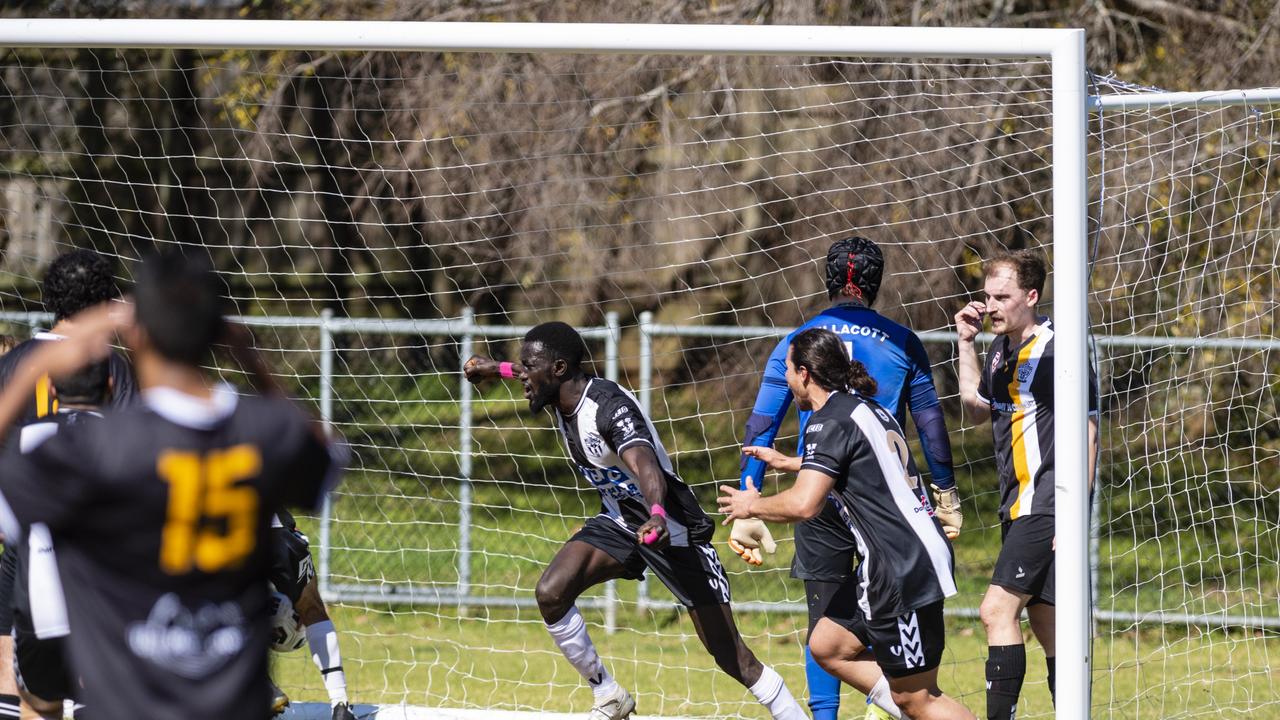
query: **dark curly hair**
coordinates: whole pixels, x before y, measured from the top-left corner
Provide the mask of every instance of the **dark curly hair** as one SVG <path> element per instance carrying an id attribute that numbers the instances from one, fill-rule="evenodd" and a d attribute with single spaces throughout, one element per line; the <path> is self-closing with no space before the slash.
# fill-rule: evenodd
<path id="1" fill-rule="evenodd" d="M 54 315 L 56 322 L 72 316 L 87 308 L 118 297 L 119 291 L 114 278 L 112 262 L 106 257 L 92 250 L 78 249 L 64 254 L 55 259 L 45 273 L 42 288 L 42 298 L 45 308 Z"/>

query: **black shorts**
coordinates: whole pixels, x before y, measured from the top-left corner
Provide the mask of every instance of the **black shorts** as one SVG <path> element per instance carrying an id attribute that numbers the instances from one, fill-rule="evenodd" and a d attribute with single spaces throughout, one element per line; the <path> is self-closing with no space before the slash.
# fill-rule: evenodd
<path id="1" fill-rule="evenodd" d="M 14 600 L 14 591 L 17 569 L 17 544 L 10 542 L 6 542 L 0 555 L 0 635 L 8 635 L 12 633 L 14 622 L 13 610 Z"/>
<path id="2" fill-rule="evenodd" d="M 626 579 L 642 580 L 646 566 L 668 588 L 682 605 L 689 608 L 730 603 L 730 590 L 727 576 L 715 550 L 709 542 L 682 547 L 670 546 L 661 551 L 639 544 L 634 535 L 606 516 L 598 515 L 592 518 L 569 540 L 586 543 L 605 552 L 624 566 Z"/>
<path id="3" fill-rule="evenodd" d="M 938 601 L 896 617 L 867 620 L 858 602 L 858 582 L 850 579 L 832 600 L 825 616 L 854 634 L 863 645 L 871 649 L 878 664 L 886 676 L 894 678 L 904 677 L 935 669 L 940 666 L 945 644 L 944 601 Z"/>
<path id="4" fill-rule="evenodd" d="M 51 701 L 72 698 L 75 685 L 66 655 L 66 637 L 40 639 L 35 634 L 19 630 L 14 631 L 15 648 L 14 655 L 14 668 L 16 680 L 19 686 L 40 699 Z"/>
<path id="5" fill-rule="evenodd" d="M 1053 605 L 1055 601 L 1054 558 L 1055 517 L 1051 515 L 1033 514 L 1002 523 L 1002 547 L 995 566 L 991 584 L 1019 593 L 1032 596 L 1029 604 L 1046 604 Z"/>
<path id="6" fill-rule="evenodd" d="M 853 577 L 853 568 L 857 553 L 856 540 L 839 513 L 834 502 L 827 500 L 818 515 L 795 526 L 795 553 L 791 569 L 791 577 L 806 580 L 841 583 Z"/>
<path id="7" fill-rule="evenodd" d="M 285 595 L 296 605 L 304 589 L 315 576 L 314 566 L 309 550 L 309 545 L 305 535 L 291 527 L 274 527 L 270 530 L 272 561 L 269 579 L 277 591 Z"/>

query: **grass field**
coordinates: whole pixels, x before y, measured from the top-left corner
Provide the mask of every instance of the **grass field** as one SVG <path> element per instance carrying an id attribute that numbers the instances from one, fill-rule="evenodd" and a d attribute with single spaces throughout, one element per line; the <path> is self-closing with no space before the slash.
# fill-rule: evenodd
<path id="1" fill-rule="evenodd" d="M 403 703 L 426 706 L 586 712 L 590 705 L 590 692 L 554 649 L 534 610 L 477 611 L 464 617 L 454 609 L 400 607 L 375 609 L 335 607 L 333 617 L 343 632 L 343 649 L 353 698 L 360 702 Z M 1280 717 L 1280 636 L 1262 637 L 1249 633 L 1204 633 L 1174 627 L 1164 631 L 1102 634 L 1095 640 L 1094 718 L 1144 720 L 1246 716 L 1259 719 Z M 623 629 L 610 636 L 602 632 L 599 613 L 587 612 L 595 640 L 612 672 L 637 695 L 640 711 L 646 714 L 765 718 L 745 690 L 717 671 L 699 646 L 683 613 L 621 613 Z M 952 618 L 941 680 L 942 686 L 980 714 L 984 708 L 983 679 L 984 640 L 981 629 L 972 622 Z M 803 693 L 803 671 L 799 661 L 802 616 L 750 614 L 739 620 L 756 654 L 779 669 L 795 693 Z M 277 658 L 276 679 L 299 700 L 324 701 L 318 674 L 304 651 Z M 1049 717 L 1051 709 L 1041 651 L 1032 643 L 1029 647 L 1029 671 L 1020 718 Z M 843 717 L 861 717 L 861 696 L 847 689 Z"/>
<path id="2" fill-rule="evenodd" d="M 586 711 L 590 694 L 555 650 L 534 609 L 443 608 L 429 605 L 338 605 L 335 609 L 354 698 L 361 702 L 546 711 Z M 1101 626 L 1095 645 L 1094 717 L 1130 720 L 1224 717 L 1238 711 L 1254 718 L 1280 717 L 1280 635 L 1241 631 L 1203 631 L 1194 627 L 1143 625 L 1140 631 L 1119 624 Z M 371 585 L 452 587 L 458 580 L 457 486 L 449 483 L 413 483 L 374 473 L 349 482 L 334 515 L 332 567 L 335 581 Z M 715 669 L 699 645 L 684 614 L 673 609 L 636 610 L 636 583 L 619 583 L 619 631 L 606 636 L 599 611 L 586 612 L 598 644 L 614 674 L 637 693 L 644 714 L 728 717 L 764 717 L 745 691 Z M 1203 566 L 1226 553 L 1209 538 L 1189 533 L 1167 543 L 1128 542 L 1123 535 L 1103 536 L 1108 564 L 1100 586 L 1099 606 L 1105 609 L 1173 608 L 1204 613 L 1224 608 L 1264 614 L 1278 596 L 1269 563 L 1243 564 L 1231 572 L 1219 562 L 1220 592 L 1213 592 Z M 504 598 L 529 598 L 540 571 L 583 518 L 596 510 L 595 494 L 492 480 L 474 485 L 471 579 L 477 593 Z M 805 616 L 781 610 L 740 614 L 740 624 L 757 654 L 780 670 L 798 696 L 804 692 L 800 650 Z M 973 620 L 952 617 L 942 685 L 976 711 L 984 711 L 983 664 L 986 653 L 983 631 Z M 801 585 L 786 576 L 792 547 L 789 528 L 778 527 L 779 552 L 761 569 L 749 569 L 721 547 L 726 531 L 717 532 L 717 547 L 731 575 L 735 600 L 801 602 Z M 1000 542 L 998 528 L 975 512 L 956 546 L 959 592 L 949 607 L 977 607 Z M 323 700 L 324 692 L 305 652 L 279 659 L 278 679 L 300 699 Z M 1022 718 L 1051 716 L 1041 653 L 1032 641 Z M 844 716 L 860 716 L 860 696 L 849 690 Z M 671 599 L 661 584 L 650 583 L 651 598 Z M 303 525 L 316 538 L 314 520 Z"/>

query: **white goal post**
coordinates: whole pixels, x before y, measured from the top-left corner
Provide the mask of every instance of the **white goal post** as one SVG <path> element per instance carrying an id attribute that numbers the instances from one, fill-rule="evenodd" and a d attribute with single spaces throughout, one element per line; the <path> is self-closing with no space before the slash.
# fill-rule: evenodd
<path id="1" fill-rule="evenodd" d="M 0 20 L 0 48 L 117 48 L 156 49 L 461 52 L 791 56 L 878 59 L 1041 59 L 1051 65 L 1053 312 L 1057 345 L 1054 369 L 1057 547 L 1057 719 L 1084 720 L 1090 716 L 1092 607 L 1090 577 L 1087 413 L 1089 364 L 1088 120 L 1090 113 L 1152 107 L 1280 103 L 1280 90 L 1179 93 L 1137 93 L 1090 97 L 1083 29 L 1019 29 L 569 24 L 349 22 L 204 20 Z M 470 417 L 460 426 L 469 433 Z"/>

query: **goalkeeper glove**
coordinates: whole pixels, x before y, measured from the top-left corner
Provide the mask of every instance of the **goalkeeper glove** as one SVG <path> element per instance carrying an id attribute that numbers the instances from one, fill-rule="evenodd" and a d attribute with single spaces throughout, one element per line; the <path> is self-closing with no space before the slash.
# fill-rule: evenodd
<path id="1" fill-rule="evenodd" d="M 730 548 L 746 562 L 751 565 L 758 566 L 763 564 L 762 548 L 765 553 L 772 554 L 776 552 L 776 545 L 767 527 L 763 521 L 755 518 L 734 520 L 728 544 Z"/>
<path id="2" fill-rule="evenodd" d="M 935 485 L 931 485 L 935 504 L 935 515 L 939 520 L 948 539 L 954 540 L 959 534 L 963 524 L 963 517 L 958 489 L 954 487 L 944 490 Z"/>

